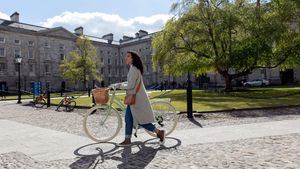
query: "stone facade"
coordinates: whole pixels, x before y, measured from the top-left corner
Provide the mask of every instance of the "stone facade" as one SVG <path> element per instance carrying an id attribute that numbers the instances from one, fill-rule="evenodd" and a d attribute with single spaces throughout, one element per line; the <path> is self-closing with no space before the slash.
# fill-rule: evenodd
<path id="1" fill-rule="evenodd" d="M 40 81 L 44 89 L 48 84 L 54 90 L 59 91 L 63 82 L 68 90 L 78 89 L 80 85 L 70 83 L 62 77 L 59 71 L 59 65 L 69 54 L 72 50 L 76 49 L 76 39 L 79 35 L 83 35 L 83 27 L 76 28 L 73 34 L 62 27 L 52 28 L 47 28 L 19 22 L 18 13 L 14 13 L 11 17 L 11 21 L 0 19 L 0 88 L 4 89 L 6 85 L 10 90 L 16 90 L 18 83 L 18 70 L 15 58 L 19 56 L 22 57 L 21 68 L 21 86 L 22 90 L 30 91 L 34 81 Z M 103 85 L 107 86 L 112 83 L 126 81 L 128 66 L 125 65 L 124 60 L 127 51 L 136 51 L 142 58 L 145 68 L 144 80 L 147 87 L 155 83 L 159 84 L 162 82 L 175 80 L 178 82 L 184 83 L 186 79 L 184 77 L 180 78 L 176 78 L 165 76 L 161 73 L 154 72 L 152 66 L 152 56 L 151 39 L 153 34 L 148 34 L 146 31 L 140 30 L 135 37 L 125 37 L 119 41 L 113 41 L 113 34 L 108 34 L 101 37 L 96 37 L 85 35 L 91 40 L 97 51 L 97 56 L 104 66 L 100 69 L 102 80 L 94 83 L 99 86 Z M 90 87 L 93 82 L 89 82 Z"/>
<path id="2" fill-rule="evenodd" d="M 72 50 L 76 49 L 76 38 L 80 35 L 84 34 L 83 27 L 76 28 L 73 34 L 62 27 L 48 28 L 22 23 L 19 22 L 19 13 L 14 13 L 11 17 L 11 21 L 0 19 L 0 89 L 6 86 L 11 90 L 16 90 L 18 83 L 18 69 L 15 61 L 15 57 L 22 56 L 21 71 L 21 88 L 30 92 L 33 81 L 40 81 L 44 88 L 48 83 L 53 90 L 59 91 L 64 82 L 67 89 L 78 89 L 81 85 L 75 85 L 62 78 L 59 68 L 60 63 L 67 57 Z M 108 34 L 101 37 L 96 37 L 85 35 L 90 39 L 97 50 L 97 56 L 104 66 L 100 69 L 102 80 L 99 82 L 94 82 L 99 86 L 101 85 L 108 86 L 109 84 L 127 80 L 126 79 L 128 68 L 123 61 L 127 51 L 135 51 L 141 56 L 145 66 L 144 81 L 146 86 L 163 82 L 176 82 L 182 84 L 186 82 L 186 75 L 179 77 L 168 76 L 159 71 L 155 72 L 152 66 L 152 55 L 153 51 L 151 47 L 151 41 L 153 34 L 148 34 L 146 31 L 140 30 L 135 37 L 124 36 L 120 41 L 113 41 L 113 34 Z M 280 84 L 282 80 L 282 76 L 287 76 L 278 69 L 264 69 L 254 71 L 253 73 L 240 79 L 252 80 L 264 78 L 275 84 Z M 210 85 L 219 86 L 224 86 L 224 80 L 219 74 L 213 73 L 209 73 L 206 75 L 209 79 Z M 299 68 L 289 71 L 289 77 L 288 81 L 292 82 L 296 82 L 300 81 Z M 200 78 L 191 77 L 195 87 L 200 83 Z"/>

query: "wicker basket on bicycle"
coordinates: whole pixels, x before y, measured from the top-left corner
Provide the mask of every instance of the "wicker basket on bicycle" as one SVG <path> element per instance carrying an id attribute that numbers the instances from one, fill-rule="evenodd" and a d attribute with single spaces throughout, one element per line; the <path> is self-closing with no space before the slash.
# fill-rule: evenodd
<path id="1" fill-rule="evenodd" d="M 106 104 L 108 102 L 109 98 L 109 88 L 95 88 L 97 89 L 93 89 L 92 92 L 94 99 L 96 104 Z"/>

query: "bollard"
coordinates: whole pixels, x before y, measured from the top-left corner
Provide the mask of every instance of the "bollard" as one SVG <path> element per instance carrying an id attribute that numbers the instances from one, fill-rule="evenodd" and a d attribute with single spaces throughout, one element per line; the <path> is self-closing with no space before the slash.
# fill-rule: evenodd
<path id="1" fill-rule="evenodd" d="M 91 89 L 89 87 L 88 89 L 88 97 L 90 97 L 90 93 Z"/>
<path id="2" fill-rule="evenodd" d="M 50 100 L 50 91 L 48 87 L 47 89 L 47 107 L 50 107 L 50 103 L 51 105 Z"/>

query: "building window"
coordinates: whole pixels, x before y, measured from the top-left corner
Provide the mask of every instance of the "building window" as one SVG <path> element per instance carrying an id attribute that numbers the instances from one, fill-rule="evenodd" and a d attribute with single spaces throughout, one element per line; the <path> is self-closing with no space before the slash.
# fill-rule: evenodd
<path id="1" fill-rule="evenodd" d="M 4 37 L 0 37 L 0 43 L 5 43 L 5 38 Z"/>
<path id="2" fill-rule="evenodd" d="M 34 42 L 32 41 L 28 41 L 28 46 L 34 46 Z"/>
<path id="3" fill-rule="evenodd" d="M 21 41 L 17 39 L 13 42 L 16 42 L 14 43 L 20 45 L 21 43 Z"/>
<path id="4" fill-rule="evenodd" d="M 50 73 L 50 65 L 49 64 L 45 64 L 45 73 L 48 74 Z"/>
<path id="5" fill-rule="evenodd" d="M 118 60 L 116 58 L 115 60 L 115 65 L 119 64 L 118 63 Z"/>
<path id="6" fill-rule="evenodd" d="M 110 64 L 110 58 L 108 58 L 108 64 Z"/>
<path id="7" fill-rule="evenodd" d="M 6 63 L 0 63 L 0 72 L 2 72 L 6 71 Z"/>
<path id="8" fill-rule="evenodd" d="M 34 51 L 33 50 L 29 50 L 28 53 L 28 57 L 29 59 L 33 59 L 34 57 Z"/>
<path id="9" fill-rule="evenodd" d="M 33 89 L 34 87 L 34 82 L 30 82 L 30 88 Z"/>
<path id="10" fill-rule="evenodd" d="M 48 52 L 47 52 L 44 54 L 45 58 L 44 56 L 45 60 L 51 60 L 51 54 Z"/>
<path id="11" fill-rule="evenodd" d="M 29 71 L 30 73 L 34 73 L 34 65 L 33 64 L 29 64 Z"/>
<path id="12" fill-rule="evenodd" d="M 60 50 L 64 50 L 65 48 L 64 44 L 60 44 L 59 48 Z"/>
<path id="13" fill-rule="evenodd" d="M 15 49 L 15 58 L 21 57 L 21 53 L 20 49 Z"/>
<path id="14" fill-rule="evenodd" d="M 261 74 L 266 74 L 266 69 L 261 69 Z"/>
<path id="15" fill-rule="evenodd" d="M 103 63 L 103 58 L 99 59 L 101 60 L 101 63 Z"/>
<path id="16" fill-rule="evenodd" d="M 149 72 L 149 67 L 150 66 L 146 65 L 146 72 Z"/>
<path id="17" fill-rule="evenodd" d="M 110 55 L 110 51 L 107 51 L 107 54 Z"/>
<path id="18" fill-rule="evenodd" d="M 65 60 L 65 55 L 64 54 L 60 54 L 60 58 L 61 60 Z"/>
<path id="19" fill-rule="evenodd" d="M 118 73 L 119 73 L 117 68 L 115 68 L 116 75 L 118 75 Z"/>
<path id="20" fill-rule="evenodd" d="M 47 42 L 45 42 L 44 45 L 46 48 L 50 48 L 50 44 Z"/>
<path id="21" fill-rule="evenodd" d="M 117 56 L 117 52 L 115 52 L 115 56 Z"/>
<path id="22" fill-rule="evenodd" d="M 1 47 L 0 48 L 0 57 L 5 57 L 5 48 Z"/>
<path id="23" fill-rule="evenodd" d="M 109 66 L 108 69 L 108 74 L 111 74 L 111 70 Z"/>
<path id="24" fill-rule="evenodd" d="M 101 73 L 103 76 L 104 71 L 103 66 L 101 69 Z"/>

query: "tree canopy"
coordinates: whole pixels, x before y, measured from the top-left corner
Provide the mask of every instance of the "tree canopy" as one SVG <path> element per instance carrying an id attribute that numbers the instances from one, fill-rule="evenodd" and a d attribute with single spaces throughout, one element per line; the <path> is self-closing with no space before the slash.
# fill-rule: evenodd
<path id="1" fill-rule="evenodd" d="M 92 80 L 99 80 L 101 79 L 99 70 L 100 70 L 101 65 L 98 58 L 97 57 L 96 48 L 94 47 L 89 39 L 83 36 L 81 36 L 77 38 L 76 43 L 77 49 L 73 51 L 70 52 L 70 57 L 67 57 L 60 66 L 60 70 L 64 78 L 65 78 L 74 82 L 79 81 L 83 82 L 84 87 L 86 87 L 87 81 Z"/>
<path id="2" fill-rule="evenodd" d="M 179 75 L 189 71 L 199 75 L 208 72 L 217 72 L 224 77 L 226 84 L 226 89 L 231 90 L 231 80 L 251 73 L 254 69 L 261 68 L 273 68 L 278 67 L 285 68 L 294 66 L 300 64 L 300 52 L 299 17 L 297 11 L 297 4 L 292 0 L 273 0 L 270 2 L 259 4 L 262 2 L 253 3 L 252 1 L 242 0 L 229 1 L 227 0 L 200 0 L 196 2 L 192 0 L 186 0 L 188 2 L 188 8 L 179 8 L 184 10 L 178 15 L 167 22 L 163 30 L 157 33 L 152 43 L 155 52 L 153 58 L 154 67 L 161 66 L 163 70 Z M 296 27 L 292 27 L 293 24 L 297 22 Z M 173 9 L 179 6 L 174 5 Z"/>

